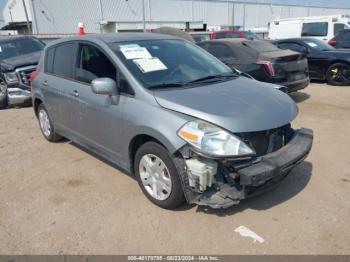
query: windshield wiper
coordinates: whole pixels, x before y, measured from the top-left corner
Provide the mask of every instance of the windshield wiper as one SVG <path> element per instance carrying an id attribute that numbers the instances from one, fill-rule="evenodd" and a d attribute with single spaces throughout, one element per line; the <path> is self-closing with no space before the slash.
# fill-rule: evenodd
<path id="1" fill-rule="evenodd" d="M 193 80 L 187 83 L 197 83 L 209 80 L 216 79 L 221 80 L 222 78 L 226 78 L 237 77 L 237 75 L 232 73 L 233 74 L 223 75 L 210 75 L 197 79 Z"/>
<path id="2" fill-rule="evenodd" d="M 164 88 L 179 87 L 183 87 L 184 85 L 184 83 L 181 83 L 178 82 L 174 83 L 164 83 L 153 85 L 146 87 L 149 89 L 159 89 Z"/>

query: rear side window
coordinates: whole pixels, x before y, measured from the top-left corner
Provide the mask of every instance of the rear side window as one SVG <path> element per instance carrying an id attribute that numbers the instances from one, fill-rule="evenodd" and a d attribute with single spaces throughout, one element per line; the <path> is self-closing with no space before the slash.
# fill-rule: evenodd
<path id="1" fill-rule="evenodd" d="M 207 48 L 208 52 L 215 56 L 216 57 L 221 58 L 232 57 L 233 55 L 233 54 L 229 47 L 225 45 L 221 44 L 209 44 Z"/>
<path id="2" fill-rule="evenodd" d="M 267 52 L 278 51 L 279 49 L 274 45 L 268 42 L 264 41 L 243 41 L 242 44 L 255 50 L 259 52 Z"/>
<path id="3" fill-rule="evenodd" d="M 55 50 L 55 48 L 51 48 L 46 51 L 45 62 L 45 72 L 49 73 L 53 73 L 53 62 Z"/>
<path id="4" fill-rule="evenodd" d="M 305 46 L 295 43 L 280 43 L 278 44 L 279 48 L 283 49 L 287 49 L 302 53 L 306 52 L 307 50 Z"/>
<path id="5" fill-rule="evenodd" d="M 231 32 L 217 32 L 216 35 L 216 39 L 231 38 L 240 38 L 240 34 Z"/>
<path id="6" fill-rule="evenodd" d="M 327 36 L 328 32 L 328 23 L 326 22 L 316 22 L 312 23 L 303 23 L 302 32 L 302 36 Z"/>
<path id="7" fill-rule="evenodd" d="M 75 43 L 65 43 L 67 44 L 62 44 L 57 46 L 55 49 L 53 63 L 52 73 L 55 75 L 62 77 L 68 78 L 72 78 L 73 76 L 73 72 L 72 72 L 75 56 Z"/>

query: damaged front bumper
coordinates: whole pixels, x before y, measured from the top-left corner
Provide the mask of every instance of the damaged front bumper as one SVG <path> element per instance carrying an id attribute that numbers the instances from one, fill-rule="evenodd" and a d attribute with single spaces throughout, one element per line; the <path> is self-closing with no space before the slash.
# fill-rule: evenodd
<path id="1" fill-rule="evenodd" d="M 313 132 L 309 129 L 303 128 L 295 131 L 293 138 L 284 146 L 278 150 L 258 158 L 248 164 L 241 166 L 230 167 L 230 172 L 226 167 L 218 169 L 216 183 L 205 191 L 201 193 L 192 191 L 189 185 L 185 186 L 185 195 L 189 203 L 194 203 L 200 205 L 208 206 L 212 208 L 226 208 L 239 203 L 243 199 L 259 193 L 264 192 L 270 189 L 288 175 L 291 169 L 303 161 L 311 150 L 313 138 Z"/>

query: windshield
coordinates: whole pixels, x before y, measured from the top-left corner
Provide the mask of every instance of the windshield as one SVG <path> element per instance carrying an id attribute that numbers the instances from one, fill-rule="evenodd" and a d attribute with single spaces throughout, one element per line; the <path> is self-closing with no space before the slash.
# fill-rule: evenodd
<path id="1" fill-rule="evenodd" d="M 232 74 L 232 70 L 215 58 L 210 55 L 200 48 L 184 40 L 146 40 L 138 41 L 115 43 L 110 44 L 111 48 L 122 61 L 133 75 L 147 88 L 158 86 L 172 85 L 177 84 L 181 85 L 205 78 L 222 75 L 228 75 Z"/>
<path id="2" fill-rule="evenodd" d="M 312 49 L 319 51 L 329 51 L 334 50 L 334 47 L 333 47 L 322 41 L 321 40 L 308 38 L 309 39 L 304 39 L 304 42 Z"/>
<path id="3" fill-rule="evenodd" d="M 2 60 L 22 55 L 34 52 L 43 50 L 44 46 L 44 44 L 40 41 L 36 39 L 32 38 L 24 38 L 22 39 L 14 40 L 6 42 L 0 43 L 0 60 Z"/>

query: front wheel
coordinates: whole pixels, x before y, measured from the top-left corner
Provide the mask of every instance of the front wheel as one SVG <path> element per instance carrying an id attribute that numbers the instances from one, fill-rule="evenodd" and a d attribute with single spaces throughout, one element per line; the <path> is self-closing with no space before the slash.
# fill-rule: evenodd
<path id="1" fill-rule="evenodd" d="M 175 165 L 171 156 L 167 150 L 159 144 L 154 142 L 147 142 L 139 148 L 136 154 L 134 164 L 134 173 L 143 192 L 151 201 L 162 208 L 171 209 L 178 207 L 184 202 L 184 196 L 180 179 Z"/>
<path id="2" fill-rule="evenodd" d="M 0 80 L 0 109 L 5 108 L 9 107 L 8 106 L 7 88 L 7 87 L 5 83 L 1 78 Z"/>
<path id="3" fill-rule="evenodd" d="M 328 69 L 326 73 L 326 79 L 328 84 L 336 86 L 343 86 L 350 85 L 350 66 L 344 63 L 336 63 L 331 65 Z"/>

